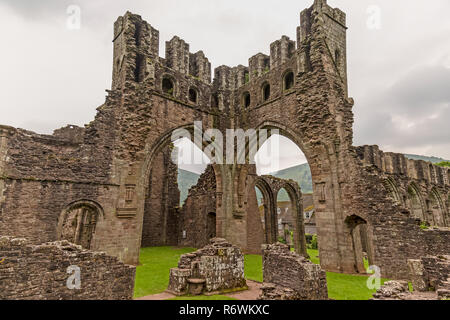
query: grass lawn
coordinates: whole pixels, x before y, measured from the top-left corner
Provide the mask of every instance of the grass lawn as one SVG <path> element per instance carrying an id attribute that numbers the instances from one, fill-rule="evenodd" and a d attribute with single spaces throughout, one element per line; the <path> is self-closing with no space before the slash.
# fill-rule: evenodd
<path id="1" fill-rule="evenodd" d="M 135 298 L 146 296 L 163 292 L 167 289 L 169 278 L 170 269 L 177 266 L 180 255 L 195 251 L 195 249 L 189 248 L 157 247 L 152 248 L 145 248 L 141 250 L 140 261 L 141 265 L 137 267 L 136 273 L 135 292 Z M 371 290 L 367 288 L 366 284 L 368 276 L 351 275 L 328 272 L 327 277 L 329 297 L 336 300 L 368 300 L 376 290 Z M 258 255 L 245 255 L 245 277 L 250 280 L 262 282 L 262 257 Z M 172 300 L 235 300 L 227 296 L 215 296 L 177 297 Z M 312 262 L 319 265 L 318 250 L 308 250 Z M 381 284 L 388 280 L 382 279 Z"/>
<path id="2" fill-rule="evenodd" d="M 367 288 L 367 280 L 370 276 L 341 274 L 339 273 L 327 272 L 327 281 L 329 298 L 337 300 L 367 300 L 371 299 L 376 290 L 371 290 Z M 320 263 L 318 250 L 314 250 L 308 249 L 308 253 L 312 262 L 316 264 Z M 386 279 L 381 279 L 381 286 L 388 280 Z M 366 259 L 364 262 L 366 269 L 368 268 L 368 262 Z"/>
<path id="3" fill-rule="evenodd" d="M 169 280 L 170 270 L 172 268 L 177 267 L 179 258 L 183 254 L 195 251 L 195 249 L 189 248 L 157 247 L 153 247 L 151 248 L 145 248 L 141 249 L 140 258 L 140 264 L 136 270 L 136 277 L 134 295 L 135 298 L 143 297 L 149 295 L 161 293 L 167 289 Z"/>

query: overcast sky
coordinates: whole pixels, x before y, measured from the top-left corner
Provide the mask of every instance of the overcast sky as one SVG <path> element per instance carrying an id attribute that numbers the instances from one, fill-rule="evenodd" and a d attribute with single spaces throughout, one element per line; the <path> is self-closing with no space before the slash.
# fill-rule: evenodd
<path id="1" fill-rule="evenodd" d="M 285 34 L 294 40 L 300 11 L 312 4 L 313 0 L 289 0 L 277 1 L 255 0 L 167 0 L 163 1 L 143 0 L 41 0 L 37 1 L 15 0 L 0 0 L 0 32 L 2 36 L 0 55 L 0 123 L 44 133 L 51 133 L 56 128 L 69 124 L 82 125 L 93 120 L 96 108 L 104 102 L 106 89 L 111 86 L 113 21 L 128 10 L 141 15 L 160 32 L 161 53 L 165 52 L 164 43 L 176 34 L 191 44 L 191 53 L 202 49 L 215 67 L 224 64 L 231 65 L 248 64 L 248 58 L 259 52 L 269 54 L 269 44 Z M 354 145 L 378 144 L 383 150 L 437 156 L 450 159 L 450 61 L 450 0 L 415 1 L 407 0 L 327 0 L 330 5 L 341 8 L 347 13 L 348 35 L 349 95 L 355 98 Z M 281 160 L 281 168 L 304 162 L 297 147 L 282 141 L 283 154 L 293 154 Z M 81 9 L 81 30 L 70 30 L 67 26 L 67 7 L 73 4 Z"/>

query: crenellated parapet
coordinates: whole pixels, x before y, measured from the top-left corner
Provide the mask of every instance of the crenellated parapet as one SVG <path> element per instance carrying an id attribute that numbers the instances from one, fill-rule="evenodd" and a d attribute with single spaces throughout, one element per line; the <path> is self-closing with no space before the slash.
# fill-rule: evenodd
<path id="1" fill-rule="evenodd" d="M 366 146 L 356 147 L 355 150 L 359 157 L 366 166 L 376 168 L 384 182 L 383 186 L 386 190 L 391 198 L 399 205 L 409 210 L 413 218 L 432 226 L 443 227 L 450 227 L 450 221 L 449 213 L 450 203 L 450 170 L 422 160 L 416 160 L 408 159 L 405 155 L 396 153 L 386 153 L 380 150 L 378 146 Z"/>
<path id="2" fill-rule="evenodd" d="M 250 58 L 247 66 L 239 65 L 234 67 L 220 66 L 214 70 L 214 79 L 211 84 L 211 64 L 203 51 L 191 54 L 189 44 L 177 36 L 166 42 L 165 58 L 159 57 L 159 32 L 139 16 L 128 12 L 117 20 L 114 27 L 114 51 L 113 90 L 138 86 L 207 112 L 213 112 L 219 110 L 232 110 L 239 113 L 248 109 L 257 108 L 269 101 L 282 97 L 283 93 L 295 85 L 297 76 L 310 70 L 310 55 L 308 42 L 314 23 L 319 23 L 322 27 L 331 59 L 334 63 L 337 72 L 346 85 L 346 39 L 345 14 L 338 9 L 334 9 L 327 5 L 325 1 L 316 1 L 312 7 L 302 11 L 300 25 L 297 29 L 297 41 L 284 36 L 270 44 L 269 55 L 258 53 Z"/>
<path id="3" fill-rule="evenodd" d="M 370 164 L 375 166 L 385 173 L 393 175 L 401 175 L 413 180 L 423 180 L 431 184 L 442 187 L 450 187 L 449 177 L 450 171 L 448 168 L 441 167 L 425 161 L 408 159 L 405 155 L 397 153 L 385 152 L 381 151 L 378 146 L 364 146 L 355 148 L 360 158 L 367 164 Z"/>
<path id="4" fill-rule="evenodd" d="M 281 39 L 274 42 L 270 45 L 270 62 L 271 68 L 275 68 L 287 62 L 293 56 L 296 49 L 295 41 L 290 40 L 288 36 L 283 36 Z"/>

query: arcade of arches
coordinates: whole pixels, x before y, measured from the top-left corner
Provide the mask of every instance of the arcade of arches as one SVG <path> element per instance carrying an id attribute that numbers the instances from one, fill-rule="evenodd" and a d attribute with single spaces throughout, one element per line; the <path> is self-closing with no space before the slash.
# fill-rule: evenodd
<path id="1" fill-rule="evenodd" d="M 248 66 L 217 67 L 211 80 L 211 64 L 202 51 L 190 53 L 188 44 L 177 36 L 167 42 L 165 59 L 159 55 L 159 32 L 139 16 L 128 12 L 114 23 L 114 58 L 112 87 L 93 121 L 84 127 L 69 126 L 56 130 L 53 135 L 42 135 L 5 126 L 0 126 L 0 229 L 3 235 L 28 238 L 32 243 L 42 243 L 62 238 L 69 239 L 93 250 L 103 251 L 129 264 L 138 264 L 140 246 L 167 244 L 202 246 L 214 234 L 249 252 L 259 251 L 262 243 L 277 239 L 274 205 L 279 189 L 285 188 L 295 208 L 294 247 L 304 253 L 304 234 L 301 209 L 302 194 L 297 185 L 257 176 L 254 165 L 212 163 L 190 192 L 185 206 L 177 208 L 174 170 L 164 151 L 176 129 L 194 132 L 194 122 L 201 122 L 203 131 L 218 128 L 225 138 L 227 129 L 276 129 L 295 143 L 305 154 L 311 169 L 321 267 L 328 271 L 351 273 L 361 272 L 361 248 L 365 247 L 371 263 L 380 267 L 384 278 L 406 278 L 408 273 L 407 259 L 419 258 L 427 254 L 449 254 L 449 199 L 450 193 L 449 170 L 421 161 L 408 160 L 402 154 L 384 153 L 375 146 L 353 147 L 353 99 L 349 97 L 347 81 L 346 18 L 345 13 L 328 5 L 325 0 L 315 0 L 313 6 L 301 12 L 296 41 L 284 36 L 270 45 L 270 55 L 258 54 L 250 57 Z M 258 208 L 255 186 L 264 194 L 265 214 L 264 227 Z M 71 207 L 72 203 L 85 200 L 96 204 L 97 212 L 91 207 Z M 434 228 L 422 228 L 423 222 Z"/>

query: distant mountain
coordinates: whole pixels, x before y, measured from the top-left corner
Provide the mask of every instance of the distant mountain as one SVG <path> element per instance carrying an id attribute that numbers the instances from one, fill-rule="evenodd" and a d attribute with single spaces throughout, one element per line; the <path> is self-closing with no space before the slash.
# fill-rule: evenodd
<path id="1" fill-rule="evenodd" d="M 442 158 L 436 157 L 430 157 L 426 156 L 416 155 L 405 154 L 405 155 L 408 159 L 417 160 L 421 160 L 434 163 L 434 164 L 439 163 L 445 161 L 449 161 Z"/>
<path id="2" fill-rule="evenodd" d="M 199 174 L 184 170 L 180 169 L 178 171 L 178 185 L 180 192 L 180 206 L 182 206 L 188 195 L 189 189 L 197 184 L 200 177 L 200 175 Z"/>
<path id="3" fill-rule="evenodd" d="M 299 185 L 303 193 L 312 193 L 313 191 L 312 179 L 309 164 L 304 164 L 293 167 L 276 172 L 269 174 L 275 177 L 283 179 L 288 179 L 296 181 Z M 288 201 L 286 200 L 280 200 L 283 201 Z"/>
<path id="4" fill-rule="evenodd" d="M 313 187 L 311 174 L 309 165 L 307 163 L 269 174 L 270 175 L 283 179 L 290 179 L 298 182 L 303 194 L 313 193 Z M 183 204 L 188 194 L 189 189 L 196 184 L 200 176 L 199 174 L 194 173 L 180 169 L 178 179 L 179 186 L 181 193 L 181 204 Z M 415 160 L 422 160 L 434 163 L 438 163 L 446 160 L 441 158 L 416 155 L 404 154 L 407 158 Z M 289 201 L 289 195 L 283 190 L 279 193 L 278 201 Z M 257 195 L 258 201 L 261 201 L 262 195 L 257 189 Z"/>

